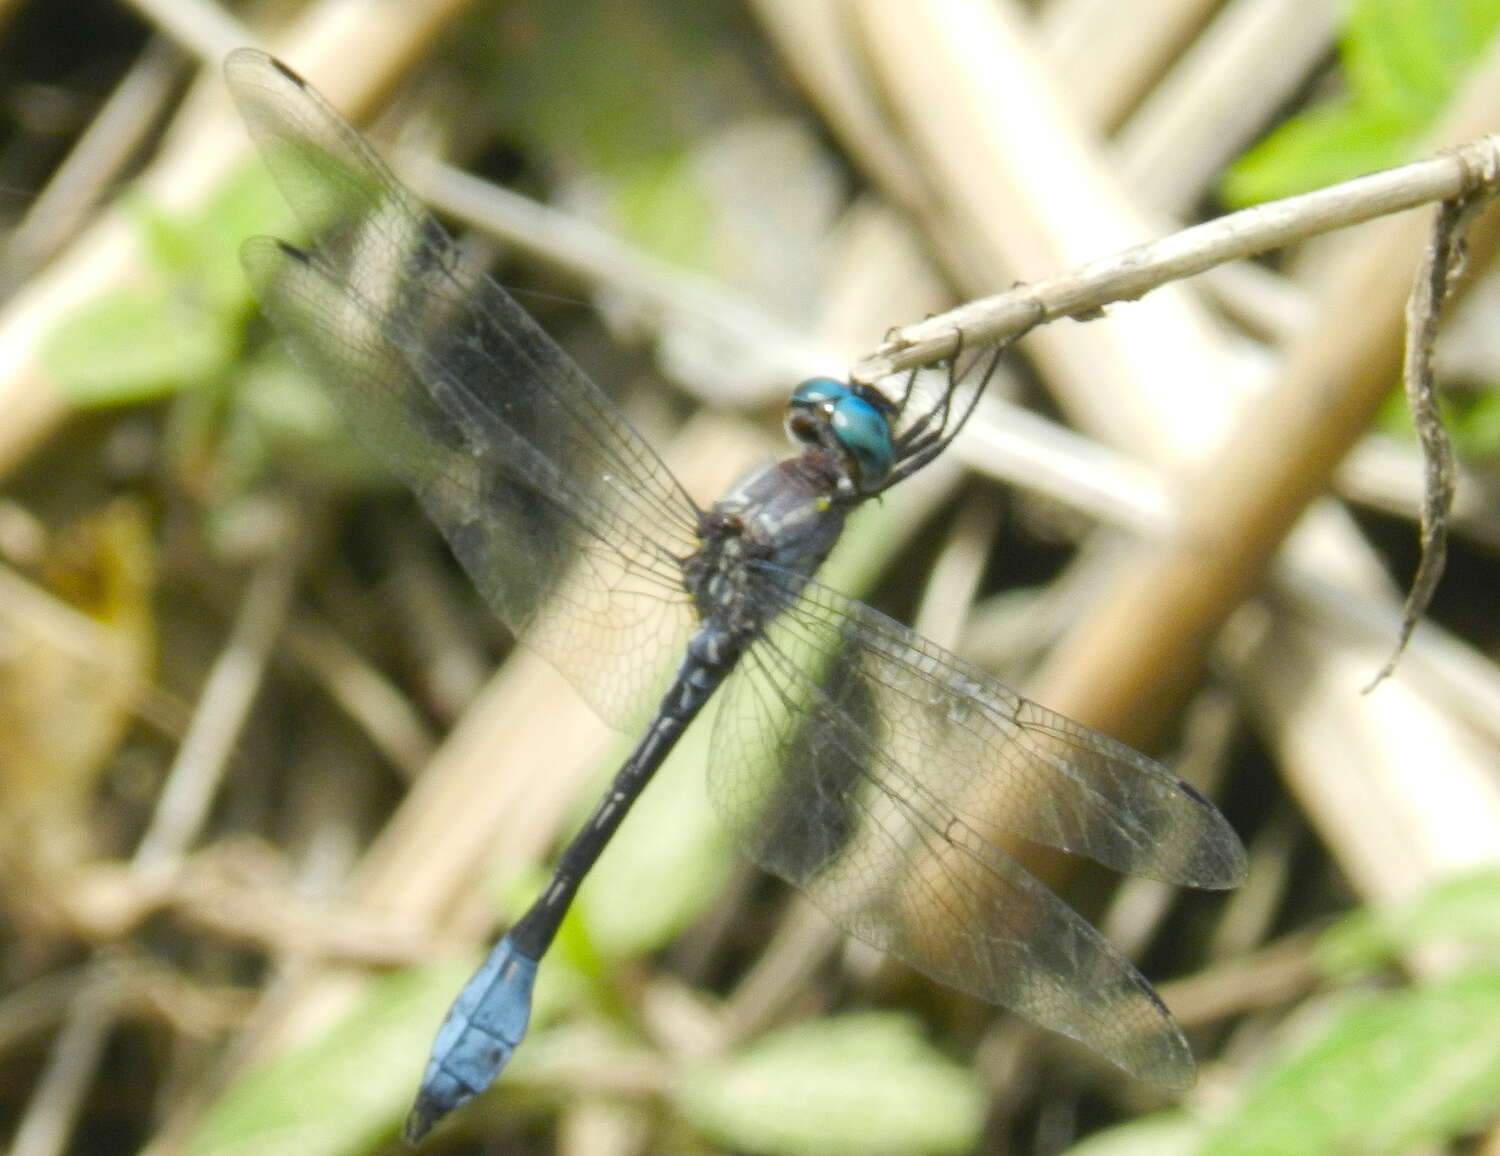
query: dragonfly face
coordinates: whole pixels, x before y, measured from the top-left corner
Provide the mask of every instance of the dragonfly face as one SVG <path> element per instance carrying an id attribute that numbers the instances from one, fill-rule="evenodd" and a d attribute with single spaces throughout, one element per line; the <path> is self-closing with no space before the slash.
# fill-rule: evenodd
<path id="1" fill-rule="evenodd" d="M 756 582 L 750 568 L 755 564 L 769 564 L 792 573 L 811 576 L 823 562 L 842 531 L 848 511 L 883 488 L 898 460 L 893 426 L 898 409 L 874 388 L 819 376 L 802 382 L 789 398 L 784 425 L 791 439 L 805 447 L 801 455 L 756 471 L 741 479 L 703 518 L 699 527 L 700 549 L 686 562 L 684 579 L 704 620 L 722 626 L 729 637 L 750 641 L 788 601 L 779 593 L 769 597 L 764 582 Z"/>
<path id="2" fill-rule="evenodd" d="M 828 377 L 808 379 L 796 388 L 789 400 L 785 422 L 788 435 L 799 443 L 821 446 L 832 453 L 842 466 L 837 483 L 838 494 L 845 497 L 863 497 L 878 491 L 888 479 L 897 459 L 892 426 L 896 408 L 879 392 L 868 387 L 848 384 Z"/>

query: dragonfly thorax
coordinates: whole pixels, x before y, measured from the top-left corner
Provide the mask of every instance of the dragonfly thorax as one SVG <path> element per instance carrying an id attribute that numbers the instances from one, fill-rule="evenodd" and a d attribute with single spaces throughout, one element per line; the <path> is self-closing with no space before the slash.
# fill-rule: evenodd
<path id="1" fill-rule="evenodd" d="M 751 636 L 781 608 L 781 602 L 767 595 L 772 585 L 784 591 L 784 585 L 756 581 L 757 567 L 770 565 L 804 575 L 813 573 L 831 550 L 843 528 L 848 504 L 834 499 L 842 469 L 833 454 L 814 446 L 800 456 L 758 469 L 742 479 L 702 517 L 699 529 L 700 546 L 685 565 L 685 581 L 704 620 L 720 624 L 733 634 Z"/>

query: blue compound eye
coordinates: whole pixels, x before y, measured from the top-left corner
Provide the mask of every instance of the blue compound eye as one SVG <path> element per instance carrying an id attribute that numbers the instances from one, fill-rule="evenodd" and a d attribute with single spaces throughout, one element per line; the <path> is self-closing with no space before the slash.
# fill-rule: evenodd
<path id="1" fill-rule="evenodd" d="M 848 386 L 832 378 L 820 377 L 806 380 L 794 390 L 788 402 L 785 419 L 786 432 L 795 441 L 807 444 L 822 444 L 831 427 L 833 410 L 838 401 L 850 392 Z"/>
<path id="2" fill-rule="evenodd" d="M 834 403 L 832 429 L 839 443 L 857 463 L 862 489 L 871 489 L 885 479 L 893 466 L 894 454 L 890 425 L 885 415 L 873 404 L 851 391 Z"/>
<path id="3" fill-rule="evenodd" d="M 823 443 L 825 432 L 851 460 L 858 476 L 856 480 L 860 489 L 871 490 L 886 478 L 893 466 L 894 454 L 890 425 L 886 414 L 875 401 L 843 382 L 824 377 L 809 379 L 797 387 L 789 402 L 787 428 L 793 438 L 804 443 Z"/>
<path id="4" fill-rule="evenodd" d="M 851 393 L 850 387 L 845 383 L 829 377 L 816 377 L 806 380 L 798 385 L 791 395 L 790 404 L 794 406 L 816 406 L 830 404 Z"/>

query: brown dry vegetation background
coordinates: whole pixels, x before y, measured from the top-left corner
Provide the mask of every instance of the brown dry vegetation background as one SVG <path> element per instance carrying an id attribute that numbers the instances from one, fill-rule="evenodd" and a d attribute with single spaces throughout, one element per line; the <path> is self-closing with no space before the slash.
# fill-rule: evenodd
<path id="1" fill-rule="evenodd" d="M 1240 208 L 1437 152 L 1500 128 L 1500 3 L 1384 0 L 815 0 L 492 0 L 248 5 L 0 0 L 0 960 L 0 1113 L 14 1154 L 396 1152 L 396 1134 L 440 1014 L 491 933 L 517 914 L 626 743 L 495 623 L 414 503 L 364 459 L 258 317 L 234 255 L 245 236 L 288 229 L 223 90 L 218 61 L 235 44 L 257 42 L 287 59 L 359 123 L 641 428 L 700 502 L 773 453 L 788 384 L 870 354 L 889 329 Z M 987 406 L 943 462 L 860 515 L 826 577 L 1065 713 L 1154 751 L 1218 801 L 1251 850 L 1251 880 L 1231 895 L 1186 893 L 1033 854 L 1025 859 L 1156 981 L 1202 1061 L 1198 1087 L 1180 1096 L 1132 1083 L 1076 1047 L 864 952 L 734 856 L 702 795 L 706 737 L 692 734 L 625 826 L 548 959 L 532 1035 L 496 1089 L 427 1143 L 432 1152 L 1500 1153 L 1500 679 L 1495 668 L 1499 334 L 1484 221 L 1436 362 L 1461 463 L 1448 572 L 1393 679 L 1361 693 L 1392 648 L 1416 549 L 1423 466 L 1397 401 L 1405 302 L 1434 210 L 1428 207 L 1305 241 L 1031 333 L 1006 359 Z"/>

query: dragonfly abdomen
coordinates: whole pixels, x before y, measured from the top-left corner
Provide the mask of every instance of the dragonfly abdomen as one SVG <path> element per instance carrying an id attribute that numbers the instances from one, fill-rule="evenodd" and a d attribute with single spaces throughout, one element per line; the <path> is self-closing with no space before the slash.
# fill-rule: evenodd
<path id="1" fill-rule="evenodd" d="M 492 949 L 483 966 L 466 985 L 440 1028 L 405 1134 L 415 1142 L 441 1117 L 487 1087 L 504 1067 L 528 1027 L 536 969 L 584 879 L 633 804 L 689 724 L 739 660 L 744 648 L 716 624 L 705 623 L 691 636 L 685 656 L 650 725 L 583 826 L 565 848 L 547 886 L 537 900 Z"/>

